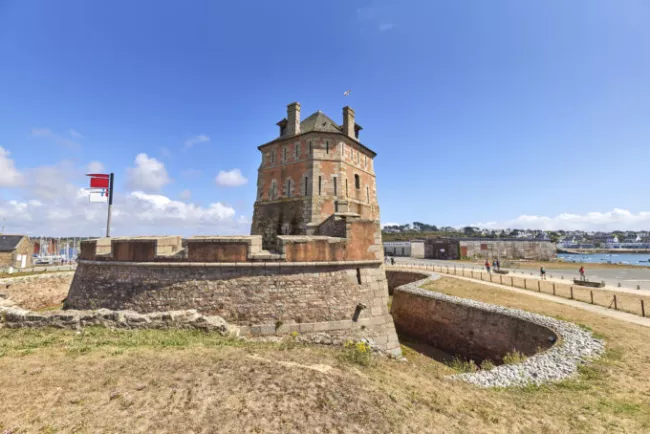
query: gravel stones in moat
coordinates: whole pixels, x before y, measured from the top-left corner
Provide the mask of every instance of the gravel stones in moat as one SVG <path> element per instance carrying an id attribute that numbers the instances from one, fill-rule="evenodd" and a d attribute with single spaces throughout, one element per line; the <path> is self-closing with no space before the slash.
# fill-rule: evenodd
<path id="1" fill-rule="evenodd" d="M 521 310 L 504 307 L 430 291 L 420 288 L 424 284 L 432 280 L 438 279 L 439 275 L 433 273 L 431 277 L 404 285 L 396 289 L 420 296 L 432 298 L 522 319 L 553 330 L 559 336 L 559 341 L 544 352 L 531 356 L 521 363 L 508 365 L 502 365 L 490 370 L 483 370 L 473 373 L 467 373 L 455 375 L 450 378 L 463 380 L 481 387 L 509 387 L 560 381 L 575 375 L 579 366 L 604 353 L 605 349 L 604 341 L 593 337 L 592 333 L 574 324 L 546 316 Z"/>

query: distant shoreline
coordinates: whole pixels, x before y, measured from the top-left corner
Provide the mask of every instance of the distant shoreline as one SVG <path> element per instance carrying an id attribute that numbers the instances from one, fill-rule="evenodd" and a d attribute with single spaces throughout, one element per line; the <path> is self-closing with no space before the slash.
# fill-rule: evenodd
<path id="1" fill-rule="evenodd" d="M 645 254 L 650 253 L 650 249 L 597 249 L 599 248 L 591 249 L 574 249 L 558 248 L 557 251 L 558 253 L 573 254 L 615 254 L 620 253 L 624 254 L 637 253 Z"/>

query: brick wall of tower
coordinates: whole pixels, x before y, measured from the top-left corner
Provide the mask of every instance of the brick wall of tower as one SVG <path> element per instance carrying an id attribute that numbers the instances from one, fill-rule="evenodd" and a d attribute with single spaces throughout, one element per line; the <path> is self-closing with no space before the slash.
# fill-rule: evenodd
<path id="1" fill-rule="evenodd" d="M 312 132 L 288 138 L 262 148 L 262 162 L 259 169 L 257 199 L 255 204 L 251 234 L 264 235 L 264 248 L 273 248 L 275 235 L 282 234 L 298 235 L 311 233 L 309 229 L 318 225 L 335 212 L 352 212 L 360 214 L 363 219 L 379 220 L 379 209 L 377 203 L 376 186 L 372 156 L 368 151 L 354 141 L 339 134 Z M 292 191 L 290 197 L 287 193 L 287 180 L 291 180 Z M 359 175 L 359 188 L 356 187 L 355 175 Z"/>

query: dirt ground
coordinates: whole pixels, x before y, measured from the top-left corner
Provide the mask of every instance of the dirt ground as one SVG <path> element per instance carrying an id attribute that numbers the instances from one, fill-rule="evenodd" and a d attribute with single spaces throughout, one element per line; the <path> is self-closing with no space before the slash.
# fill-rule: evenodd
<path id="1" fill-rule="evenodd" d="M 289 337 L 279 344 L 235 340 L 195 331 L 113 331 L 95 327 L 79 332 L 60 330 L 0 330 L 0 432 L 23 433 L 85 432 L 89 433 L 176 432 L 199 433 L 228 432 L 373 433 L 396 432 L 485 433 L 650 432 L 650 381 L 647 372 L 650 361 L 650 330 L 567 306 L 477 284 L 446 278 L 433 283 L 430 289 L 575 320 L 608 341 L 607 355 L 581 371 L 580 377 L 553 385 L 520 389 L 486 390 L 446 378 L 455 371 L 404 346 L 407 363 L 375 357 L 372 366 L 361 366 L 346 359 L 344 348 L 299 345 Z"/>
<path id="2" fill-rule="evenodd" d="M 4 294 L 10 299 L 16 302 L 22 307 L 33 310 L 47 309 L 60 307 L 67 294 L 75 272 L 61 272 L 40 276 L 23 277 L 18 279 L 3 279 L 0 283 L 0 294 Z"/>

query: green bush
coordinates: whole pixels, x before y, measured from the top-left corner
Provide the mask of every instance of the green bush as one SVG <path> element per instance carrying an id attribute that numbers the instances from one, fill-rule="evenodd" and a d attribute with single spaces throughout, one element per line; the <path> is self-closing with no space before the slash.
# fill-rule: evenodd
<path id="1" fill-rule="evenodd" d="M 351 341 L 347 341 L 344 345 L 343 358 L 345 361 L 363 366 L 371 366 L 373 359 L 372 350 L 369 344 L 365 342 L 361 341 L 357 342 Z"/>
<path id="2" fill-rule="evenodd" d="M 495 367 L 494 363 L 490 360 L 488 359 L 484 359 L 480 366 L 481 370 L 484 370 L 489 371 L 495 368 Z"/>
<path id="3" fill-rule="evenodd" d="M 526 360 L 527 357 L 522 353 L 517 350 L 513 350 L 512 352 L 506 354 L 503 358 L 503 363 L 506 364 L 514 364 L 521 363 Z"/>
<path id="4" fill-rule="evenodd" d="M 475 362 L 472 360 L 467 361 L 462 359 L 459 357 L 454 357 L 454 359 L 450 362 L 448 364 L 451 368 L 459 372 L 466 373 L 476 372 L 479 369 Z"/>

